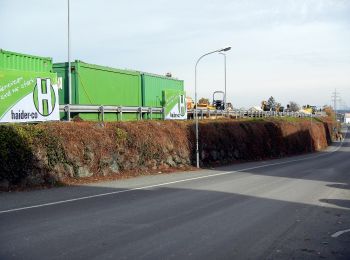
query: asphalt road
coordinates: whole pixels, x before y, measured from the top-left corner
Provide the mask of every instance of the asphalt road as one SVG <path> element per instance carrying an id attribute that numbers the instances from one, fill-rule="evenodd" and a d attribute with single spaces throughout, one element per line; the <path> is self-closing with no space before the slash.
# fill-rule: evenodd
<path id="1" fill-rule="evenodd" d="M 350 232 L 337 232 L 350 229 L 350 135 L 341 143 L 336 143 L 325 152 L 283 159 L 242 164 L 201 171 L 142 177 L 121 181 L 37 191 L 0 194 L 0 259 L 323 259 L 350 259 Z"/>

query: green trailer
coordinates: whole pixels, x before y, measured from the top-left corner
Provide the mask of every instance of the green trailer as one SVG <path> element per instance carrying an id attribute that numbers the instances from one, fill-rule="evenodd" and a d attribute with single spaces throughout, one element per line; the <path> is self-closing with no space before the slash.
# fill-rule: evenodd
<path id="1" fill-rule="evenodd" d="M 87 105 L 122 106 L 129 106 L 138 107 L 142 106 L 141 89 L 141 74 L 138 72 L 118 69 L 102 66 L 85 63 L 77 60 L 77 61 L 71 63 L 71 74 L 72 78 L 71 82 L 72 86 L 72 104 Z M 60 100 L 60 104 L 69 104 L 68 89 L 68 62 L 65 63 L 57 63 L 53 65 L 53 69 L 62 79 L 62 87 L 59 91 Z M 100 113 L 81 113 L 77 115 L 84 120 L 100 120 Z M 118 113 L 106 113 L 103 120 L 110 121 L 120 120 Z M 136 113 L 130 113 L 126 114 L 123 114 L 123 120 L 137 120 L 139 115 Z"/>
<path id="2" fill-rule="evenodd" d="M 164 91 L 174 90 L 175 91 L 184 91 L 184 81 L 180 80 L 170 77 L 158 75 L 147 73 L 141 73 L 142 81 L 142 105 L 145 107 L 164 107 L 166 100 L 164 100 Z M 155 113 L 152 117 L 156 119 L 160 119 L 164 116 Z"/>
<path id="3" fill-rule="evenodd" d="M 47 57 L 42 57 L 8 51 L 0 49 L 0 122 L 20 122 L 22 123 L 59 120 L 58 89 L 57 77 L 52 68 L 52 59 Z"/>
<path id="4" fill-rule="evenodd" d="M 8 51 L 0 49 L 0 70 L 13 70 L 31 72 L 52 72 L 52 58 L 46 57 L 42 57 Z"/>

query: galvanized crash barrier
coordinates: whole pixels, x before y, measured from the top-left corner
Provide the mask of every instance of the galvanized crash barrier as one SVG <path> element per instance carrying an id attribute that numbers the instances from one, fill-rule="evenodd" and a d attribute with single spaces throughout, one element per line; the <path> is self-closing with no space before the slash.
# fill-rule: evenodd
<path id="1" fill-rule="evenodd" d="M 118 120 L 123 120 L 123 114 L 131 113 L 138 114 L 138 120 L 147 119 L 152 119 L 152 114 L 160 114 L 164 118 L 164 109 L 161 107 L 134 107 L 112 106 L 107 106 L 99 105 L 101 106 L 91 105 L 60 105 L 60 112 L 66 113 L 66 115 L 75 113 L 99 113 L 100 115 L 101 121 L 104 121 L 104 117 L 106 113 L 114 113 L 118 115 Z M 146 118 L 143 117 L 146 115 Z"/>
<path id="2" fill-rule="evenodd" d="M 101 121 L 104 121 L 106 113 L 114 113 L 118 115 L 117 117 L 119 121 L 123 120 L 123 114 L 133 113 L 138 115 L 138 120 L 147 119 L 152 119 L 152 115 L 155 114 L 161 115 L 164 120 L 164 108 L 160 107 L 136 107 L 110 106 L 106 106 L 102 105 L 98 106 L 94 105 L 60 105 L 60 112 L 66 113 L 66 115 L 71 114 L 69 115 L 80 113 L 99 113 Z M 187 111 L 188 117 L 189 119 L 194 118 L 196 111 L 199 119 L 210 118 L 214 116 L 216 118 L 220 117 L 233 118 L 256 118 L 279 117 L 288 117 L 303 118 L 318 117 L 315 115 L 298 112 L 287 112 L 265 111 L 235 110 L 222 110 L 200 109 L 192 109 Z"/>
<path id="3" fill-rule="evenodd" d="M 190 109 L 192 110 L 188 110 L 188 116 L 189 118 L 193 118 L 197 110 L 198 117 L 199 119 L 210 118 L 214 115 L 217 119 L 219 115 L 221 117 L 240 118 L 256 118 L 279 117 L 291 117 L 300 118 L 313 117 L 317 117 L 316 115 L 303 113 L 301 112 L 287 112 L 265 111 L 261 111 L 239 110 L 222 110 L 202 109 Z"/>

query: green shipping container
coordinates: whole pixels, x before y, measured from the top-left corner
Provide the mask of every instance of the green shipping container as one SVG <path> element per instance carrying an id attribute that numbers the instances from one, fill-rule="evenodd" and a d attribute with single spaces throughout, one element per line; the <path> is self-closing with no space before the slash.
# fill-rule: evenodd
<path id="1" fill-rule="evenodd" d="M 142 76 L 142 105 L 146 107 L 146 106 L 151 107 L 164 107 L 163 92 L 167 90 L 173 90 L 184 91 L 184 81 L 169 77 L 152 74 L 146 73 L 142 73 L 141 78 Z M 162 115 L 158 115 L 154 114 L 152 118 L 158 118 L 158 119 L 162 118 Z"/>
<path id="2" fill-rule="evenodd" d="M 102 66 L 85 63 L 81 61 L 76 61 L 71 63 L 72 82 L 72 104 L 91 105 L 131 106 L 142 106 L 141 89 L 141 76 L 139 72 L 125 70 L 121 70 Z M 62 89 L 59 90 L 60 104 L 68 104 L 68 63 L 58 63 L 53 65 L 53 69 L 58 75 L 58 77 L 62 77 Z M 82 113 L 78 116 L 85 120 L 99 120 L 99 113 Z M 111 121 L 120 120 L 117 113 L 106 113 L 104 117 L 106 121 Z M 123 120 L 134 120 L 138 118 L 138 114 L 123 114 Z"/>
<path id="3" fill-rule="evenodd" d="M 52 58 L 44 57 L 40 57 L 31 55 L 23 54 L 7 51 L 0 49 L 0 69 L 14 70 L 18 70 L 32 72 L 52 72 Z"/>

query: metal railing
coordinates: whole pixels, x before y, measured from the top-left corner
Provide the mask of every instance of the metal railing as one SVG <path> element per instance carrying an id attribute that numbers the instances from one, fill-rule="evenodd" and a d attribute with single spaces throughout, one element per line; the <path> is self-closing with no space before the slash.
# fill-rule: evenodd
<path id="1" fill-rule="evenodd" d="M 164 109 L 161 107 L 144 107 L 120 106 L 88 105 L 60 105 L 60 112 L 63 112 L 67 114 L 78 113 L 99 113 L 101 117 L 101 121 L 104 121 L 104 115 L 107 113 L 113 113 L 118 115 L 118 119 L 123 120 L 123 114 L 131 113 L 138 114 L 138 120 L 144 119 L 144 115 L 146 115 L 146 119 L 152 119 L 152 114 L 158 114 L 162 115 L 163 120 L 164 118 Z"/>
<path id="2" fill-rule="evenodd" d="M 101 121 L 104 121 L 104 117 L 106 113 L 114 113 L 118 115 L 118 120 L 123 120 L 123 114 L 131 113 L 138 114 L 138 120 L 147 119 L 152 119 L 152 115 L 155 114 L 161 115 L 162 120 L 165 118 L 164 112 L 164 108 L 160 107 L 149 107 L 115 106 L 93 105 L 60 105 L 60 112 L 69 113 L 99 113 Z M 279 117 L 293 117 L 304 118 L 317 117 L 316 115 L 299 112 L 287 112 L 265 111 L 237 110 L 239 109 L 231 110 L 221 110 L 201 109 L 197 109 L 199 119 L 211 118 L 214 117 L 219 118 L 217 117 L 244 118 L 256 118 Z M 193 118 L 195 112 L 196 112 L 195 108 L 188 111 L 188 118 Z"/>
<path id="3" fill-rule="evenodd" d="M 201 109 L 197 109 L 199 119 L 209 118 L 214 117 L 220 117 L 243 118 L 255 118 L 278 117 L 287 117 L 304 118 L 317 117 L 316 115 L 303 113 L 301 112 L 288 112 L 266 111 L 262 111 L 240 110 L 237 109 L 233 110 L 223 110 Z M 192 110 L 188 110 L 188 115 L 189 117 L 193 117 L 196 110 L 194 109 L 190 109 Z"/>

